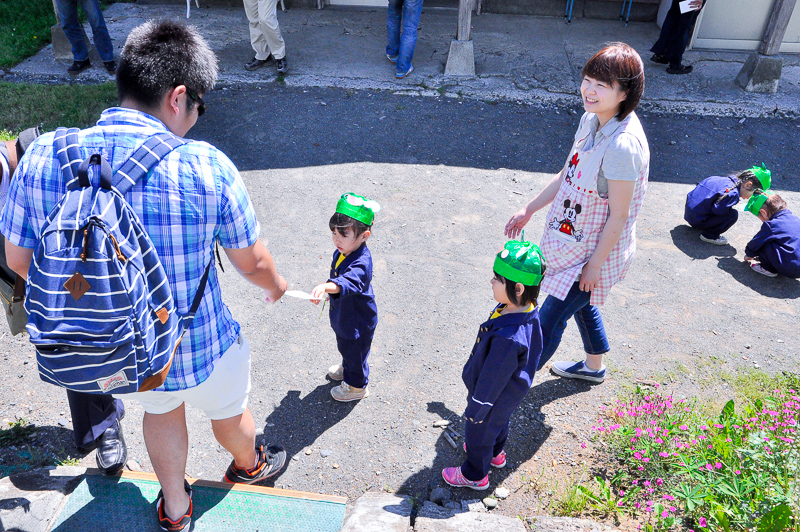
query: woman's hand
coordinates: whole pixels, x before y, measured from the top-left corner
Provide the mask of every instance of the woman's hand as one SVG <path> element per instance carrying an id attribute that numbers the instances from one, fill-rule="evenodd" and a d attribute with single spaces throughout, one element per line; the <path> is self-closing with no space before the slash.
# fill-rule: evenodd
<path id="1" fill-rule="evenodd" d="M 689 7 L 693 10 L 698 10 L 702 8 L 704 1 L 702 0 L 693 0 L 689 5 Z"/>
<path id="2" fill-rule="evenodd" d="M 591 292 L 599 285 L 601 266 L 597 266 L 590 260 L 582 269 L 581 277 L 579 287 L 581 291 L 587 292 Z"/>
<path id="3" fill-rule="evenodd" d="M 522 230 L 529 221 L 531 217 L 526 207 L 514 214 L 506 225 L 504 232 L 505 236 L 511 239 L 516 239 L 517 236 L 521 234 Z"/>

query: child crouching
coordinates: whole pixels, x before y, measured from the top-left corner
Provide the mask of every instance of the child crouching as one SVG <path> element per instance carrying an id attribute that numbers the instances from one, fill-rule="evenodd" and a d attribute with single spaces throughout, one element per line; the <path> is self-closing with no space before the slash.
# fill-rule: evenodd
<path id="1" fill-rule="evenodd" d="M 751 197 L 754 191 L 760 189 L 767 191 L 771 185 L 771 173 L 762 163 L 762 167 L 754 167 L 741 172 L 734 176 L 711 176 L 702 181 L 687 195 L 684 219 L 694 228 L 701 230 L 700 239 L 705 242 L 721 246 L 728 243 L 726 238 L 722 234 L 735 224 L 738 218 L 738 211 L 734 208 L 740 199 L 747 199 Z"/>
<path id="2" fill-rule="evenodd" d="M 757 216 L 763 223 L 760 230 L 747 245 L 745 249 L 745 261 L 753 261 L 750 265 L 752 269 L 758 273 L 771 277 L 775 277 L 779 274 L 792 278 L 800 278 L 800 219 L 789 210 L 784 200 L 778 195 L 757 194 L 753 196 L 746 206 L 746 210 Z"/>
<path id="3" fill-rule="evenodd" d="M 329 221 L 329 226 L 336 249 L 333 254 L 329 279 L 312 290 L 312 302 L 318 304 L 325 294 L 330 294 L 330 323 L 336 335 L 338 349 L 342 357 L 342 363 L 330 368 L 327 376 L 333 380 L 342 381 L 341 385 L 331 389 L 331 395 L 336 401 L 345 402 L 359 400 L 368 396 L 369 357 L 374 331 L 377 324 L 377 309 L 371 284 L 372 276 L 372 258 L 366 242 L 370 235 L 375 213 L 381 209 L 377 202 L 351 193 L 346 193 L 338 201 L 336 211 Z"/>
<path id="4" fill-rule="evenodd" d="M 465 446 L 467 457 L 462 466 L 446 468 L 442 472 L 443 479 L 451 486 L 483 490 L 489 487 L 488 474 L 490 467 L 503 468 L 506 463 L 504 447 L 507 438 L 510 418 L 527 393 L 532 383 L 533 374 L 528 374 L 526 366 L 536 368 L 543 344 L 537 304 L 540 284 L 545 271 L 544 257 L 538 246 L 529 242 L 509 241 L 497 255 L 494 264 L 494 276 L 491 281 L 494 297 L 498 304 L 491 313 L 489 320 L 481 325 L 472 353 L 463 370 L 462 377 L 468 391 L 468 404 L 466 409 Z"/>

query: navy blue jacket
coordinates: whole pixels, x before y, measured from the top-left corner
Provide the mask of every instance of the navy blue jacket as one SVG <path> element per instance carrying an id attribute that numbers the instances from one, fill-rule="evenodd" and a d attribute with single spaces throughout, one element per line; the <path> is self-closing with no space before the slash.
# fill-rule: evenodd
<path id="1" fill-rule="evenodd" d="M 462 377 L 468 391 L 468 402 L 464 417 L 479 423 L 492 411 L 493 418 L 507 410 L 509 416 L 526 395 L 532 383 L 533 375 L 529 375 L 526 370 L 529 358 L 539 359 L 543 348 L 543 344 L 538 307 L 531 312 L 510 313 L 485 322 L 481 325 L 472 353 L 463 370 Z"/>
<path id="2" fill-rule="evenodd" d="M 791 278 L 800 278 L 800 219 L 788 209 L 784 209 L 775 214 L 771 219 L 763 223 L 760 230 L 746 246 L 745 251 L 746 256 L 759 258 L 768 264 L 778 273 Z"/>
<path id="3" fill-rule="evenodd" d="M 711 176 L 700 182 L 687 196 L 685 211 L 685 219 L 692 227 L 701 228 L 715 217 L 726 216 L 740 200 L 740 191 L 737 185 L 737 179 L 732 176 Z"/>
<path id="4" fill-rule="evenodd" d="M 330 294 L 330 323 L 337 336 L 346 339 L 356 339 L 366 335 L 372 335 L 377 324 L 377 309 L 371 284 L 372 276 L 372 261 L 370 252 L 364 242 L 360 247 L 344 258 L 343 262 L 336 269 L 336 263 L 341 254 L 338 250 L 334 250 L 329 281 L 339 286 L 341 290 L 339 294 Z"/>

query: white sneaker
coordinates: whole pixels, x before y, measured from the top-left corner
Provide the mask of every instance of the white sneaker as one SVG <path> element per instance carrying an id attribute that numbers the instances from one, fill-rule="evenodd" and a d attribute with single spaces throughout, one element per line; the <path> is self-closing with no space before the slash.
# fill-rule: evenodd
<path id="1" fill-rule="evenodd" d="M 769 271 L 764 268 L 761 264 L 757 262 L 752 262 L 750 266 L 752 270 L 760 274 L 764 275 L 768 277 L 777 277 L 778 274 Z"/>
<path id="2" fill-rule="evenodd" d="M 340 365 L 331 366 L 328 371 L 327 376 L 332 380 L 340 381 L 343 380 L 343 367 L 340 363 Z"/>
<path id="3" fill-rule="evenodd" d="M 700 240 L 704 242 L 709 243 L 714 245 L 723 246 L 728 244 L 728 240 L 723 236 L 722 235 L 720 236 L 716 239 L 712 239 L 705 237 L 702 235 L 700 235 Z"/>

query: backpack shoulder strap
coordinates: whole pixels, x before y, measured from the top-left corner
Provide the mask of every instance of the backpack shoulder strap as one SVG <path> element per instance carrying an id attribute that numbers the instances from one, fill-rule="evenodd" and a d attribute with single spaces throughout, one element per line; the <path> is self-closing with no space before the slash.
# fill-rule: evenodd
<path id="1" fill-rule="evenodd" d="M 163 132 L 148 138 L 114 174 L 113 187 L 120 195 L 124 196 L 138 180 L 142 178 L 171 151 L 190 142 L 167 132 Z"/>
<path id="2" fill-rule="evenodd" d="M 63 128 L 63 127 L 56 130 L 54 140 L 54 149 L 56 157 L 59 162 L 61 173 L 68 189 L 76 187 L 78 182 L 78 171 L 82 161 L 78 141 L 78 135 L 79 129 L 75 128 Z"/>

